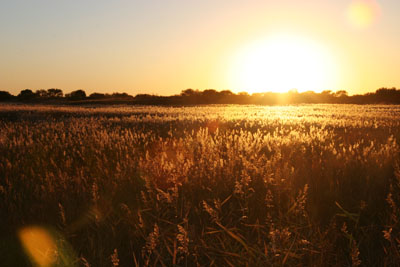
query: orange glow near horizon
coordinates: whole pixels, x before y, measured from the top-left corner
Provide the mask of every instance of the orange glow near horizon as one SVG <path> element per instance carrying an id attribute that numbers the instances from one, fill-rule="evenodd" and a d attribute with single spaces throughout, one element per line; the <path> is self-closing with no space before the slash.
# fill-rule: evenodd
<path id="1" fill-rule="evenodd" d="M 301 92 L 311 90 L 318 92 L 327 89 L 331 86 L 336 84 L 336 65 L 331 54 L 324 47 L 313 40 L 292 34 L 278 34 L 265 39 L 259 40 L 246 46 L 239 51 L 234 61 L 231 76 L 237 86 L 250 93 L 267 92 L 278 92 L 282 93 L 290 90 L 295 89 Z"/>

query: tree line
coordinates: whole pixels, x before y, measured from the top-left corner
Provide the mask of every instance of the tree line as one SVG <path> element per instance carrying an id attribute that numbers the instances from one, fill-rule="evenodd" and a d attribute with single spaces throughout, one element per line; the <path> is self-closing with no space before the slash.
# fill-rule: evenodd
<path id="1" fill-rule="evenodd" d="M 248 104 L 271 105 L 289 104 L 316 103 L 334 103 L 357 104 L 400 104 L 400 89 L 392 88 L 380 88 L 374 92 L 363 94 L 359 94 L 350 96 L 346 91 L 342 90 L 334 92 L 327 90 L 320 93 L 309 91 L 300 93 L 295 90 L 290 91 L 286 93 L 276 93 L 272 92 L 248 94 L 247 92 L 243 92 L 235 94 L 229 90 L 218 91 L 213 89 L 199 90 L 189 89 L 183 90 L 180 94 L 169 96 L 163 96 L 148 94 L 140 94 L 133 96 L 126 93 L 114 93 L 110 94 L 94 93 L 87 95 L 85 91 L 81 89 L 64 94 L 62 89 L 52 88 L 47 90 L 43 89 L 34 91 L 30 89 L 21 90 L 19 94 L 15 96 L 6 91 L 0 91 L 0 102 L 8 102 L 66 104 L 132 104 L 155 105 L 191 105 L 214 104 Z"/>

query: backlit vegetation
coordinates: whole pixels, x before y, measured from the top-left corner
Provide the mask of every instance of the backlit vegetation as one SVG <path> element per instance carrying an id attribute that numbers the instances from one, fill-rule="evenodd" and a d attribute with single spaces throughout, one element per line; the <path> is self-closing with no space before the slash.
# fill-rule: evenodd
<path id="1" fill-rule="evenodd" d="M 277 266 L 340 266 L 377 265 L 394 266 L 400 262 L 399 218 L 400 214 L 400 106 L 313 105 L 264 107 L 256 106 L 153 107 L 69 107 L 2 105 L 0 111 L 0 219 L 2 266 L 45 262 L 71 266 Z M 40 248 L 51 243 L 44 256 L 36 256 L 33 248 Z M 45 240 L 39 246 L 34 242 L 41 239 Z"/>

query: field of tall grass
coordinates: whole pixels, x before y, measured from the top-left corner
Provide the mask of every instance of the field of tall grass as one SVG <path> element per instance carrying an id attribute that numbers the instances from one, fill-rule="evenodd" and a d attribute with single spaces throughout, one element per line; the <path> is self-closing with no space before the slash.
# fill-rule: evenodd
<path id="1" fill-rule="evenodd" d="M 340 105 L 258 106 L 138 107 L 67 107 L 16 105 L 0 105 L 0 266 L 7 266 L 191 266 L 400 266 L 400 106 L 376 106 Z"/>

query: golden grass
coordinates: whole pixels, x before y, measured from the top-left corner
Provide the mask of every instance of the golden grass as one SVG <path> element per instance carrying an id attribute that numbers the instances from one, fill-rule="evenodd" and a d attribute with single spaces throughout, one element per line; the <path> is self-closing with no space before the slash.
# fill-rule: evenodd
<path id="1" fill-rule="evenodd" d="M 52 253 L 51 263 L 81 266 L 274 266 L 338 266 L 379 265 L 394 266 L 400 263 L 399 245 L 400 187 L 399 149 L 400 133 L 400 106 L 315 105 L 264 107 L 258 106 L 148 107 L 70 107 L 2 105 L 0 111 L 0 226 L 2 232 L 1 249 L 4 255 L 0 260 L 7 265 L 30 265 L 31 256 L 23 257 L 24 238 L 17 240 L 21 230 L 33 226 L 44 236 L 49 232 L 57 239 L 49 242 L 71 248 L 69 253 Z"/>

